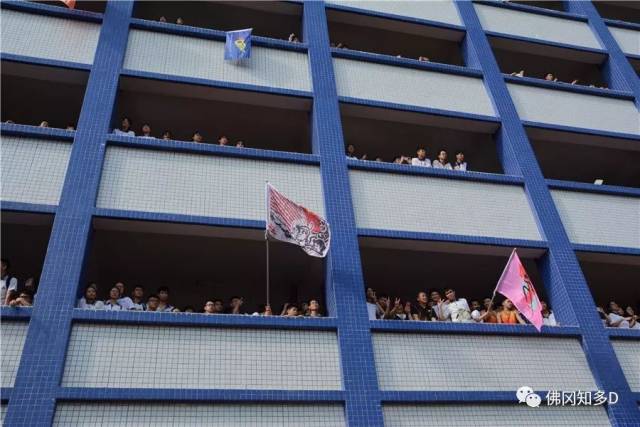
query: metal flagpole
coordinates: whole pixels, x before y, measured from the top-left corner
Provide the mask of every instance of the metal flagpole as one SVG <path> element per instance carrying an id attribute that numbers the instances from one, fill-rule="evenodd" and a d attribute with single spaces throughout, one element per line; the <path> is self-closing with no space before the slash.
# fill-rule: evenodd
<path id="1" fill-rule="evenodd" d="M 270 306 L 270 271 L 269 250 L 269 243 L 268 230 L 265 230 L 266 253 L 266 305 Z"/>

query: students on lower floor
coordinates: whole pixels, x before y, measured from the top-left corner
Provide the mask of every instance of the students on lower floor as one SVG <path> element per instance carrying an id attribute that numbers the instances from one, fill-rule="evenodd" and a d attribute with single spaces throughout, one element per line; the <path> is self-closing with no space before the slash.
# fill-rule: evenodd
<path id="1" fill-rule="evenodd" d="M 411 305 L 411 316 L 413 320 L 426 321 L 432 320 L 434 313 L 431 307 L 429 307 L 427 293 L 423 291 L 417 293 L 416 302 Z"/>
<path id="2" fill-rule="evenodd" d="M 453 169 L 456 170 L 463 171 L 467 171 L 467 164 L 465 161 L 465 156 L 463 152 L 462 151 L 458 151 L 457 153 L 456 151 L 456 160 L 453 165 Z"/>
<path id="3" fill-rule="evenodd" d="M 146 304 L 144 301 L 144 287 L 140 285 L 136 285 L 133 290 L 131 300 L 132 306 L 128 309 L 138 311 L 146 311 Z"/>
<path id="4" fill-rule="evenodd" d="M 131 130 L 132 123 L 128 117 L 123 117 L 122 119 L 120 128 L 115 128 L 112 132 L 117 135 L 131 136 L 135 136 L 135 132 Z"/>
<path id="5" fill-rule="evenodd" d="M 33 293 L 28 290 L 24 290 L 19 293 L 17 298 L 10 301 L 9 305 L 13 307 L 31 307 L 33 304 Z"/>
<path id="6" fill-rule="evenodd" d="M 133 306 L 133 302 L 131 298 L 127 296 L 126 295 L 125 290 L 125 286 L 123 282 L 117 282 L 114 286 L 118 289 L 119 293 L 118 303 L 124 311 L 125 310 L 130 310 Z"/>
<path id="7" fill-rule="evenodd" d="M 543 325 L 550 326 L 557 326 L 557 322 L 554 314 L 545 301 L 541 301 L 542 312 L 543 320 Z"/>
<path id="8" fill-rule="evenodd" d="M 154 294 L 153 294 L 148 297 L 148 298 L 145 311 L 155 312 L 159 312 L 160 299 L 159 299 L 158 295 Z"/>
<path id="9" fill-rule="evenodd" d="M 423 147 L 419 147 L 416 152 L 416 157 L 414 157 L 411 161 L 411 165 L 415 166 L 426 167 L 431 167 L 431 162 L 426 156 L 426 149 Z"/>

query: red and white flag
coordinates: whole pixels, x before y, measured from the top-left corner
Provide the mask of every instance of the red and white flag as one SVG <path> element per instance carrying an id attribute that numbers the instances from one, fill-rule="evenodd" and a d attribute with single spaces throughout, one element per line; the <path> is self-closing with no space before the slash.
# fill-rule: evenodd
<path id="1" fill-rule="evenodd" d="M 330 231 L 329 224 L 322 217 L 302 206 L 290 200 L 276 190 L 271 184 L 267 183 L 266 188 L 267 214 L 267 231 L 273 238 L 298 245 L 309 255 L 316 257 L 325 257 L 330 247 Z"/>

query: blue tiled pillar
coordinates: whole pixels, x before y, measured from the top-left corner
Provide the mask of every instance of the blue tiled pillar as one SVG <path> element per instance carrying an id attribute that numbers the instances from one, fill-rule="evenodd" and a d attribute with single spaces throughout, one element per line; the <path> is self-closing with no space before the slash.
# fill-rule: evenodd
<path id="1" fill-rule="evenodd" d="M 92 69 L 90 73 L 60 201 L 56 213 L 38 290 L 38 297 L 33 310 L 17 376 L 6 415 L 5 426 L 49 426 L 53 420 L 56 392 L 62 378 L 65 356 L 71 328 L 72 314 L 79 284 L 82 279 L 83 267 L 91 231 L 92 214 L 96 199 L 105 149 L 106 135 L 110 125 L 116 94 L 119 75 L 127 43 L 128 29 L 133 6 L 132 2 L 110 1 L 107 5 Z"/>
<path id="2" fill-rule="evenodd" d="M 591 29 L 599 39 L 602 46 L 608 53 L 608 59 L 603 67 L 603 72 L 609 88 L 627 91 L 632 91 L 635 97 L 635 101 L 636 107 L 640 108 L 640 80 L 622 50 L 618 45 L 608 28 L 591 1 L 565 1 L 567 12 L 570 12 L 587 16 L 589 25 Z"/>
<path id="3" fill-rule="evenodd" d="M 472 3 L 467 1 L 455 1 L 466 28 L 470 45 L 474 49 L 483 71 L 486 86 L 495 108 L 502 121 L 501 143 L 516 155 L 509 159 L 516 159 L 519 167 L 505 166 L 505 170 L 520 169 L 525 181 L 525 189 L 541 230 L 549 243 L 549 252 L 542 261 L 543 276 L 552 282 L 548 285 L 552 290 L 554 307 L 558 311 L 573 313 L 581 330 L 583 348 L 598 386 L 607 391 L 616 391 L 621 395 L 618 403 L 607 408 L 613 425 L 639 425 L 640 413 L 614 352 L 607 333 L 596 311 L 594 302 L 576 256 L 537 161 L 536 157 L 515 107 Z"/>
<path id="4" fill-rule="evenodd" d="M 304 40 L 309 44 L 309 56 L 314 92 L 312 119 L 313 151 L 321 157 L 321 170 L 326 214 L 331 227 L 332 235 L 331 249 L 326 266 L 327 299 L 330 310 L 338 318 L 338 335 L 341 355 L 342 371 L 346 400 L 346 416 L 350 426 L 383 426 L 374 360 L 372 341 L 364 296 L 364 284 L 362 275 L 358 241 L 342 132 L 337 92 L 330 49 L 324 2 L 314 1 L 304 1 Z"/>

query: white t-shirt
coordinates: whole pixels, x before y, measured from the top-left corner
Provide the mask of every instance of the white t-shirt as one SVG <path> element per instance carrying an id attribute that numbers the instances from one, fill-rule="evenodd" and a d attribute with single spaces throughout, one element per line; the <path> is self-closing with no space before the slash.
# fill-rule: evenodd
<path id="1" fill-rule="evenodd" d="M 621 320 L 623 321 L 616 327 L 623 328 L 629 328 L 629 322 L 621 316 L 615 313 L 610 313 L 609 316 L 611 323 L 616 323 Z M 612 326 L 615 327 L 617 326 Z"/>
<path id="2" fill-rule="evenodd" d="M 141 311 L 145 311 L 146 309 L 146 305 L 144 302 L 136 303 L 132 301 L 132 303 L 131 307 L 127 308 L 130 310 Z"/>
<path id="3" fill-rule="evenodd" d="M 470 309 L 466 299 L 460 298 L 455 301 L 447 303 L 444 308 L 444 314 L 445 318 L 449 318 L 453 322 L 470 322 L 472 321 L 470 313 Z"/>
<path id="4" fill-rule="evenodd" d="M 550 326 L 557 326 L 557 321 L 556 323 L 555 317 L 553 312 L 550 312 L 549 317 L 543 317 L 543 325 Z"/>
<path id="5" fill-rule="evenodd" d="M 155 137 L 148 135 L 150 136 L 144 135 L 139 136 L 142 138 L 153 139 L 155 139 Z"/>
<path id="6" fill-rule="evenodd" d="M 465 162 L 463 162 L 459 164 L 455 162 L 453 168 L 454 170 L 467 171 L 467 163 Z"/>
<path id="7" fill-rule="evenodd" d="M 114 311 L 122 311 L 123 309 L 123 307 L 122 306 L 118 304 L 114 304 L 109 300 L 108 300 L 104 302 L 104 308 L 105 310 Z"/>
<path id="8" fill-rule="evenodd" d="M 83 309 L 101 310 L 105 309 L 103 301 L 95 300 L 93 304 L 89 304 L 87 303 L 85 298 L 83 297 L 79 300 L 78 304 L 78 308 Z"/>
<path id="9" fill-rule="evenodd" d="M 127 296 L 123 297 L 118 300 L 118 304 L 125 310 L 129 310 L 133 308 L 134 304 L 130 297 L 125 297 Z"/>
<path id="10" fill-rule="evenodd" d="M 445 169 L 452 170 L 452 167 L 450 163 L 447 163 L 443 165 L 438 159 L 435 159 L 432 164 L 432 167 L 435 168 L 440 168 Z"/>
<path id="11" fill-rule="evenodd" d="M 5 278 L 1 279 L 0 288 L 0 305 L 5 305 L 5 302 L 8 291 L 17 291 L 18 283 L 17 278 L 6 275 Z M 9 279 L 9 283 L 7 287 L 6 279 Z"/>
<path id="12" fill-rule="evenodd" d="M 412 158 L 411 164 L 414 166 L 431 167 L 431 163 L 429 159 L 427 158 L 423 159 L 425 160 L 420 160 L 420 159 L 416 157 L 417 158 Z"/>
<path id="13" fill-rule="evenodd" d="M 372 303 L 367 302 L 367 308 L 369 320 L 376 320 L 377 309 L 377 305 Z"/>
<path id="14" fill-rule="evenodd" d="M 135 132 L 131 130 L 130 130 L 126 132 L 117 128 L 113 130 L 113 133 L 117 135 L 131 136 L 135 136 Z"/>

